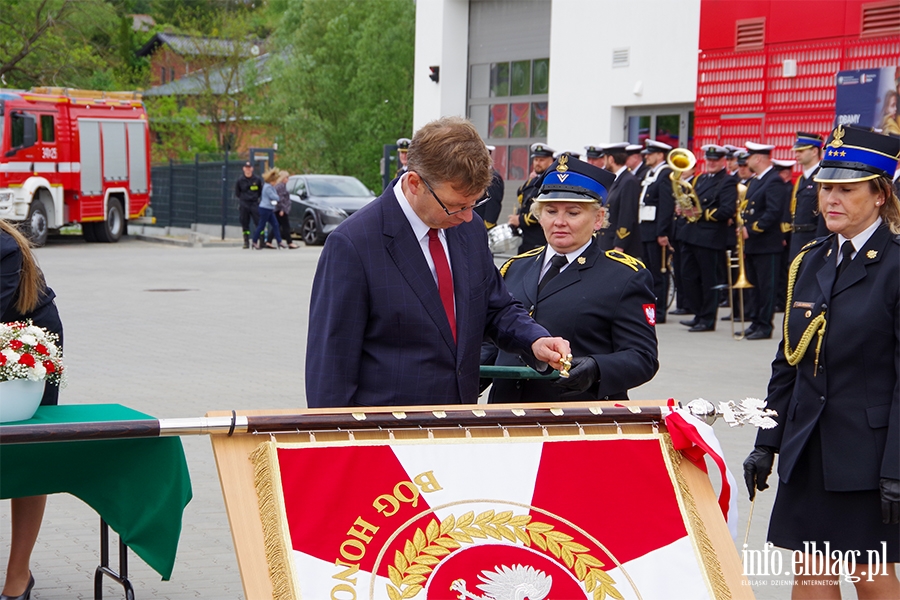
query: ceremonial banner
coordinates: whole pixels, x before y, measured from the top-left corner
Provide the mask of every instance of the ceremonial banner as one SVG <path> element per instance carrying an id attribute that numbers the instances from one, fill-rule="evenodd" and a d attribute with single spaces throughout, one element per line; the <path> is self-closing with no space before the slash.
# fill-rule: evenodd
<path id="1" fill-rule="evenodd" d="M 270 577 L 276 599 L 470 599 L 671 598 L 677 588 L 677 597 L 693 599 L 731 597 L 719 563 L 679 465 L 682 459 L 665 432 L 644 434 L 548 436 L 486 438 L 289 443 L 263 442 L 251 453 Z"/>

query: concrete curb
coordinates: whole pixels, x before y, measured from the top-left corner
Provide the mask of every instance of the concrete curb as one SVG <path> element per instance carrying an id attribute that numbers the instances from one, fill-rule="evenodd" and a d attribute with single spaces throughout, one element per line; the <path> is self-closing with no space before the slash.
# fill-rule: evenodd
<path id="1" fill-rule="evenodd" d="M 141 241 L 192 248 L 240 248 L 243 244 L 242 240 L 230 240 L 228 239 L 215 241 L 208 239 L 208 236 L 197 235 L 197 236 L 192 235 L 185 238 L 180 238 L 165 236 L 137 234 L 132 234 L 128 237 Z M 207 239 L 202 238 L 207 237 Z"/>

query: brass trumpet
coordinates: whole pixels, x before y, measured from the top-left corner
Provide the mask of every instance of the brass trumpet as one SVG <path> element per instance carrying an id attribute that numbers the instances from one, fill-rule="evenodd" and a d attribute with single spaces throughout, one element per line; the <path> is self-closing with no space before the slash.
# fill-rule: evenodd
<path id="1" fill-rule="evenodd" d="M 703 213 L 701 204 L 691 183 L 681 179 L 681 174 L 685 171 L 692 169 L 696 163 L 696 158 L 692 152 L 685 148 L 674 148 L 667 154 L 666 163 L 672 171 L 669 176 L 671 181 L 676 203 L 687 220 L 692 223 L 697 221 Z"/>
<path id="2" fill-rule="evenodd" d="M 743 228 L 744 224 L 743 213 L 746 209 L 747 203 L 746 195 L 748 187 L 740 182 L 737 186 L 737 207 L 735 221 L 737 232 L 736 248 L 738 272 L 737 282 L 732 282 L 731 266 L 733 261 L 729 261 L 728 277 L 729 277 L 729 290 L 739 290 L 738 295 L 741 333 L 735 334 L 735 307 L 732 307 L 732 335 L 734 339 L 743 339 L 745 327 L 744 302 L 743 290 L 754 287 L 746 277 L 744 250 Z"/>

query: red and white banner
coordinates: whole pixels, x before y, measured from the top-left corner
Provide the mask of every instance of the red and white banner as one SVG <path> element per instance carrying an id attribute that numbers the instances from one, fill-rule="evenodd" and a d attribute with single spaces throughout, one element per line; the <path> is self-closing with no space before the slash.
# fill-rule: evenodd
<path id="1" fill-rule="evenodd" d="M 468 600 L 604 598 L 674 598 L 710 598 L 714 596 L 696 544 L 691 538 L 686 504 L 659 434 L 616 438 L 588 435 L 575 438 L 523 438 L 333 443 L 273 444 L 278 472 L 269 474 L 278 490 L 278 517 L 283 526 L 281 541 L 287 547 L 291 596 L 306 599 L 449 599 Z"/>

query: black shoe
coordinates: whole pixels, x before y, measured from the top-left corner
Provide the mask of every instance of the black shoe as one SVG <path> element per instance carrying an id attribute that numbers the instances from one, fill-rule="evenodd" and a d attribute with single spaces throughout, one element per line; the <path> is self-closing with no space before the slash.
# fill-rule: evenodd
<path id="1" fill-rule="evenodd" d="M 733 318 L 734 317 L 730 314 L 724 316 L 719 320 L 726 321 L 731 321 Z"/>
<path id="2" fill-rule="evenodd" d="M 33 575 L 30 575 L 29 582 L 24 592 L 20 595 L 15 597 L 6 595 L 0 594 L 0 600 L 29 600 L 31 596 L 31 591 L 35 584 L 35 581 Z"/>
<path id="3" fill-rule="evenodd" d="M 715 331 L 715 325 L 696 324 L 687 331 L 692 332 L 698 332 Z"/>
<path id="4" fill-rule="evenodd" d="M 669 314 L 674 315 L 682 315 L 693 314 L 692 312 L 686 309 L 682 308 L 676 308 L 676 309 L 669 311 L 668 315 Z"/>
<path id="5" fill-rule="evenodd" d="M 695 319 L 683 320 L 679 321 L 680 324 L 689 327 L 693 327 L 698 324 L 697 323 L 696 317 Z"/>
<path id="6" fill-rule="evenodd" d="M 745 339 L 751 340 L 764 339 L 771 339 L 772 335 L 771 332 L 767 333 L 760 330 L 755 330 L 745 336 Z"/>
<path id="7" fill-rule="evenodd" d="M 741 332 L 740 332 L 736 335 L 742 335 L 746 337 L 756 332 L 756 330 L 753 325 L 752 325 Z"/>

